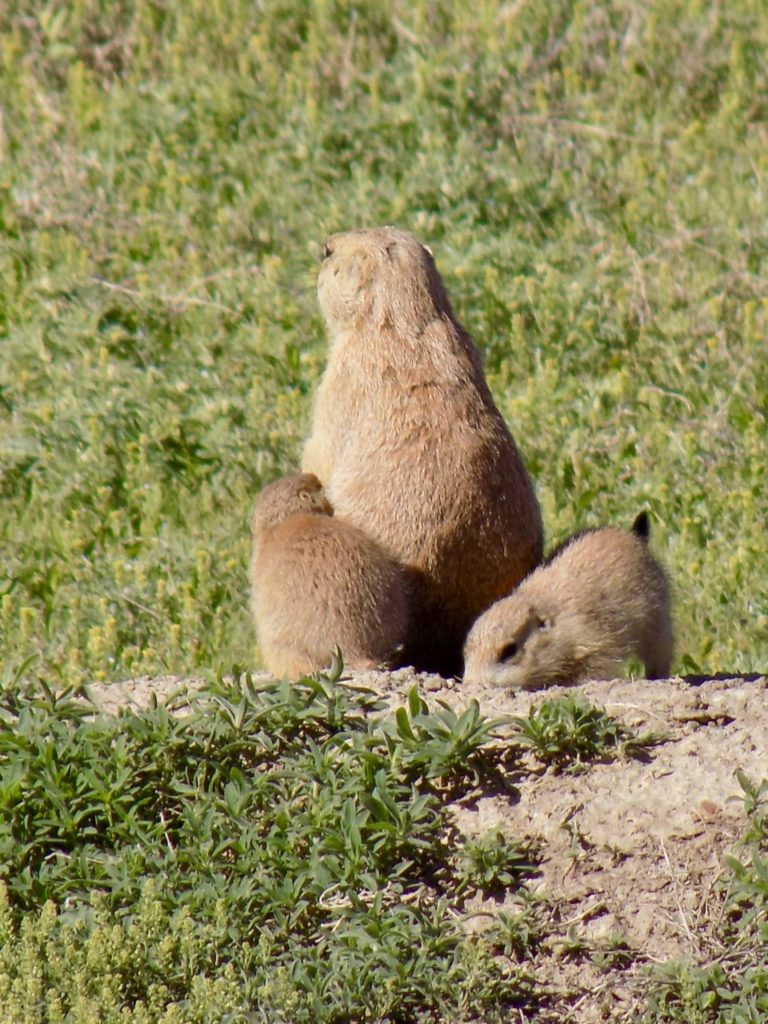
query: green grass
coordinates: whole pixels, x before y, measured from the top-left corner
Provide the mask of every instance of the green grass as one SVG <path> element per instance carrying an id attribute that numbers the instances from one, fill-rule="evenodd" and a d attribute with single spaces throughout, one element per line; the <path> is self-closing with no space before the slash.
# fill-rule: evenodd
<path id="1" fill-rule="evenodd" d="M 0 559 L 0 649 L 5 660 L 41 653 L 46 678 L 61 681 L 170 670 L 185 673 L 212 663 L 258 663 L 245 601 L 249 506 L 261 485 L 297 463 L 326 349 L 314 294 L 316 253 L 328 231 L 396 221 L 432 245 L 460 315 L 483 348 L 492 389 L 524 451 L 542 503 L 549 539 L 602 522 L 630 523 L 641 507 L 654 512 L 654 547 L 669 567 L 675 587 L 680 669 L 755 671 L 768 663 L 766 420 L 768 397 L 765 206 L 768 13 L 758 0 L 740 0 L 715 9 L 703 2 L 503 5 L 390 2 L 359 6 L 292 0 L 254 5 L 237 0 L 169 6 L 88 0 L 43 6 L 15 0 L 0 14 L 3 114 L 0 138 Z"/>
<path id="2" fill-rule="evenodd" d="M 138 0 L 9 1 L 0 12 L 0 672 L 3 681 L 0 952 L 0 1021 L 167 1021 L 264 1020 L 343 1019 L 358 997 L 372 1019 L 489 1020 L 513 1004 L 535 1007 L 524 957 L 536 939 L 529 908 L 504 915 L 490 938 L 470 940 L 455 924 L 456 899 L 517 884 L 530 854 L 501 835 L 459 847 L 444 821 L 442 802 L 502 773 L 492 730 L 471 704 L 460 715 L 416 701 L 376 727 L 364 721 L 366 697 L 338 697 L 322 683 L 246 697 L 220 686 L 212 715 L 179 721 L 162 710 L 88 721 L 62 689 L 89 680 L 260 663 L 246 604 L 249 507 L 262 484 L 297 465 L 327 347 L 313 291 L 320 243 L 331 230 L 393 222 L 431 245 L 459 315 L 483 348 L 490 385 L 534 476 L 551 543 L 576 529 L 653 513 L 653 547 L 671 570 L 680 670 L 754 672 L 768 666 L 768 383 L 767 336 L 768 10 L 762 0 L 473 3 L 196 0 L 174 5 Z M 743 1022 L 765 1016 L 764 921 L 765 837 L 763 823 L 733 875 L 729 937 L 748 958 L 668 968 L 649 1021 Z M 551 721 L 532 720 L 530 742 L 546 759 L 593 755 L 622 738 L 574 711 L 561 736 L 562 707 Z"/>

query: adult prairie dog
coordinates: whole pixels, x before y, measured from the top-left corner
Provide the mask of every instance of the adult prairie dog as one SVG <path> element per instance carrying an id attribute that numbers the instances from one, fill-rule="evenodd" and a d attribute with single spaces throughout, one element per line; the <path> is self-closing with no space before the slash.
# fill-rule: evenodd
<path id="1" fill-rule="evenodd" d="M 562 545 L 509 596 L 493 605 L 472 627 L 465 645 L 465 682 L 531 689 L 549 684 L 574 682 L 592 678 L 611 678 L 630 655 L 637 655 L 643 662 L 649 679 L 669 676 L 673 650 L 669 584 L 663 569 L 648 549 L 649 524 L 646 512 L 636 518 L 631 532 L 609 527 L 579 533 Z"/>
<path id="2" fill-rule="evenodd" d="M 346 667 L 367 668 L 390 663 L 405 642 L 407 625 L 407 596 L 404 570 L 360 530 L 336 517 L 318 479 L 313 474 L 292 474 L 267 485 L 257 499 L 251 519 L 252 555 L 250 564 L 251 606 L 265 667 L 273 675 L 293 678 L 329 667 L 334 647 L 340 647 Z"/>
<path id="3" fill-rule="evenodd" d="M 318 300 L 331 337 L 328 363 L 316 397 L 312 432 L 305 449 L 302 467 L 321 478 L 336 512 L 377 540 L 394 557 L 411 569 L 418 581 L 406 660 L 422 669 L 461 673 L 461 648 L 469 626 L 483 610 L 514 587 L 542 558 L 542 523 L 537 499 L 513 438 L 494 403 L 483 374 L 479 352 L 455 316 L 430 251 L 406 231 L 385 227 L 334 234 L 326 243 L 318 283 Z"/>

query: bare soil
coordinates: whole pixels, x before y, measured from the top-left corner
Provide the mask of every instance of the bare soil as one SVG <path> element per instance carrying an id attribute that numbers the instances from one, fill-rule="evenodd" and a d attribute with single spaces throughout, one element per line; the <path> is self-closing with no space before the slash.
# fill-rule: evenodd
<path id="1" fill-rule="evenodd" d="M 640 733 L 650 732 L 660 737 L 643 759 L 632 757 L 592 765 L 577 774 L 539 767 L 522 779 L 515 793 L 480 793 L 452 808 L 457 826 L 470 837 L 501 827 L 510 837 L 529 841 L 541 852 L 540 873 L 529 885 L 545 907 L 547 936 L 535 961 L 536 976 L 551 996 L 551 1020 L 576 1024 L 633 1020 L 643 1005 L 648 965 L 682 957 L 704 963 L 724 953 L 716 935 L 723 907 L 724 856 L 732 853 L 747 824 L 735 771 L 740 770 L 756 783 L 768 776 L 768 677 L 670 679 L 666 681 L 614 680 L 524 694 L 465 688 L 460 682 L 404 671 L 354 673 L 353 682 L 374 688 L 396 706 L 416 684 L 431 707 L 438 699 L 457 709 L 475 697 L 486 716 L 523 715 L 546 699 L 577 694 Z M 168 676 L 90 688 L 104 709 L 112 712 L 125 705 L 138 709 L 196 682 Z M 473 907 L 478 929 L 501 904 L 488 900 Z"/>

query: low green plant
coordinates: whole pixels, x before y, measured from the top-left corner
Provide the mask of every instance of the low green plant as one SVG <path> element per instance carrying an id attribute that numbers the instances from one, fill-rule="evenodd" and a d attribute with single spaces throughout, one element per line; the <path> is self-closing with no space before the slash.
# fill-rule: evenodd
<path id="1" fill-rule="evenodd" d="M 469 888 L 485 895 L 495 895 L 510 889 L 535 872 L 535 858 L 531 849 L 524 844 L 512 840 L 497 828 L 475 839 L 466 841 L 461 853 L 459 868 L 459 887 L 462 892 Z"/>
<path id="2" fill-rule="evenodd" d="M 752 782 L 742 770 L 737 770 L 734 775 L 742 791 L 742 799 L 744 803 L 744 809 L 749 821 L 749 828 L 744 838 L 744 844 L 768 845 L 768 779 L 763 780 L 759 783 Z"/>
<path id="3" fill-rule="evenodd" d="M 568 696 L 554 700 L 544 701 L 527 716 L 518 716 L 512 719 L 514 726 L 513 739 L 520 747 L 531 750 L 542 763 L 577 771 L 587 762 L 615 757 L 624 752 L 637 751 L 651 741 L 650 737 L 636 737 L 624 726 L 601 710 L 578 698 Z"/>
<path id="4" fill-rule="evenodd" d="M 530 999 L 523 969 L 496 962 L 496 940 L 471 941 L 463 936 L 457 915 L 467 890 L 518 886 L 526 866 L 511 845 L 470 844 L 465 855 L 476 869 L 460 872 L 461 842 L 434 787 L 442 772 L 460 785 L 461 758 L 429 759 L 418 766 L 393 743 L 400 715 L 387 718 L 376 696 L 326 675 L 290 683 L 257 683 L 248 674 L 233 681 L 218 676 L 193 698 L 182 716 L 163 706 L 106 717 L 75 693 L 56 694 L 34 680 L 0 694 L 0 863 L 3 886 L 0 1022 L 26 1020 L 43 998 L 48 1019 L 84 1024 L 92 1013 L 107 1021 L 223 1020 L 310 1021 L 433 1019 L 503 1020 L 507 1007 Z M 463 752 L 478 757 L 469 774 L 480 771 L 482 747 L 493 731 L 473 707 L 453 721 Z M 428 726 L 434 719 L 423 700 L 416 715 Z"/>
<path id="5" fill-rule="evenodd" d="M 764 1024 L 768 1014 L 768 961 L 763 955 L 762 962 L 752 964 L 742 956 L 730 958 L 702 967 L 686 963 L 676 963 L 663 966 L 656 971 L 654 979 L 654 990 L 649 999 L 649 1009 L 642 1024 Z"/>
<path id="6" fill-rule="evenodd" d="M 431 712 L 425 700 L 420 695 L 417 688 L 409 690 L 407 705 L 396 710 L 394 719 L 383 727 L 389 753 L 394 763 L 408 776 L 422 776 L 431 781 L 445 793 L 457 794 L 457 787 L 476 785 L 480 777 L 496 770 L 505 757 L 505 745 L 491 741 L 498 738 L 498 729 L 507 719 L 487 719 L 481 714 L 478 702 L 472 698 L 464 710 L 458 713 L 442 701 L 438 701 L 439 710 Z"/>
<path id="7" fill-rule="evenodd" d="M 0 1021 L 4 1024 L 91 1024 L 225 1024 L 243 1024 L 251 1018 L 243 1011 L 249 1000 L 243 988 L 242 968 L 253 956 L 244 948 L 226 962 L 219 961 L 228 924 L 226 906 L 219 902 L 209 924 L 199 922 L 184 908 L 174 908 L 158 897 L 153 878 L 147 878 L 129 912 L 117 916 L 95 892 L 87 909 L 81 905 L 63 909 L 49 901 L 20 920 L 11 903 L 5 884 L 0 881 Z"/>
<path id="8" fill-rule="evenodd" d="M 536 900 L 523 890 L 523 898 L 517 910 L 499 909 L 494 916 L 494 937 L 504 954 L 519 960 L 533 955 L 538 947 L 542 931 L 542 928 L 537 916 Z"/>
<path id="9" fill-rule="evenodd" d="M 736 778 L 742 790 L 745 810 L 750 823 L 742 843 L 742 857 L 730 856 L 725 859 L 731 874 L 728 897 L 728 921 L 735 935 L 743 941 L 745 935 L 754 937 L 763 943 L 768 958 L 768 778 L 754 784 L 742 771 L 736 771 Z M 766 981 L 768 984 L 768 959 L 766 963 Z"/>
<path id="10" fill-rule="evenodd" d="M 636 952 L 630 948 L 622 934 L 610 934 L 603 939 L 595 943 L 590 951 L 590 957 L 597 967 L 605 971 L 615 968 L 628 967 L 636 961 Z"/>
<path id="11" fill-rule="evenodd" d="M 740 846 L 740 855 L 726 857 L 727 873 L 723 880 L 725 902 L 718 937 L 728 951 L 711 962 L 698 964 L 688 961 L 665 963 L 653 972 L 647 1012 L 643 1018 L 644 1024 L 762 1024 L 768 1017 L 768 779 L 755 784 L 740 771 L 736 773 L 750 824 Z"/>

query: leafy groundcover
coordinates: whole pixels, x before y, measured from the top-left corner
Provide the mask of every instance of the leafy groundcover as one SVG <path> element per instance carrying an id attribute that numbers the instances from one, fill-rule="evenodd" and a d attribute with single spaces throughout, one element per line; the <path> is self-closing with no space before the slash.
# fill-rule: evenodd
<path id="1" fill-rule="evenodd" d="M 161 705 L 144 712 L 105 716 L 72 692 L 57 697 L 44 688 L 5 688 L 0 715 L 0 862 L 5 883 L 0 890 L 0 1021 L 31 1021 L 330 1021 L 501 1020 L 531 999 L 531 976 L 515 959 L 530 941 L 530 915 L 522 900 L 518 930 L 511 914 L 480 938 L 467 935 L 460 912 L 464 899 L 480 890 L 515 886 L 531 867 L 524 852 L 500 837 L 464 850 L 446 815 L 447 798 L 458 799 L 484 777 L 503 785 L 502 751 L 490 741 L 494 723 L 482 719 L 474 703 L 460 716 L 444 708 L 433 715 L 416 693 L 394 716 L 377 715 L 374 695 L 321 677 L 294 684 L 213 683 L 178 714 Z"/>

